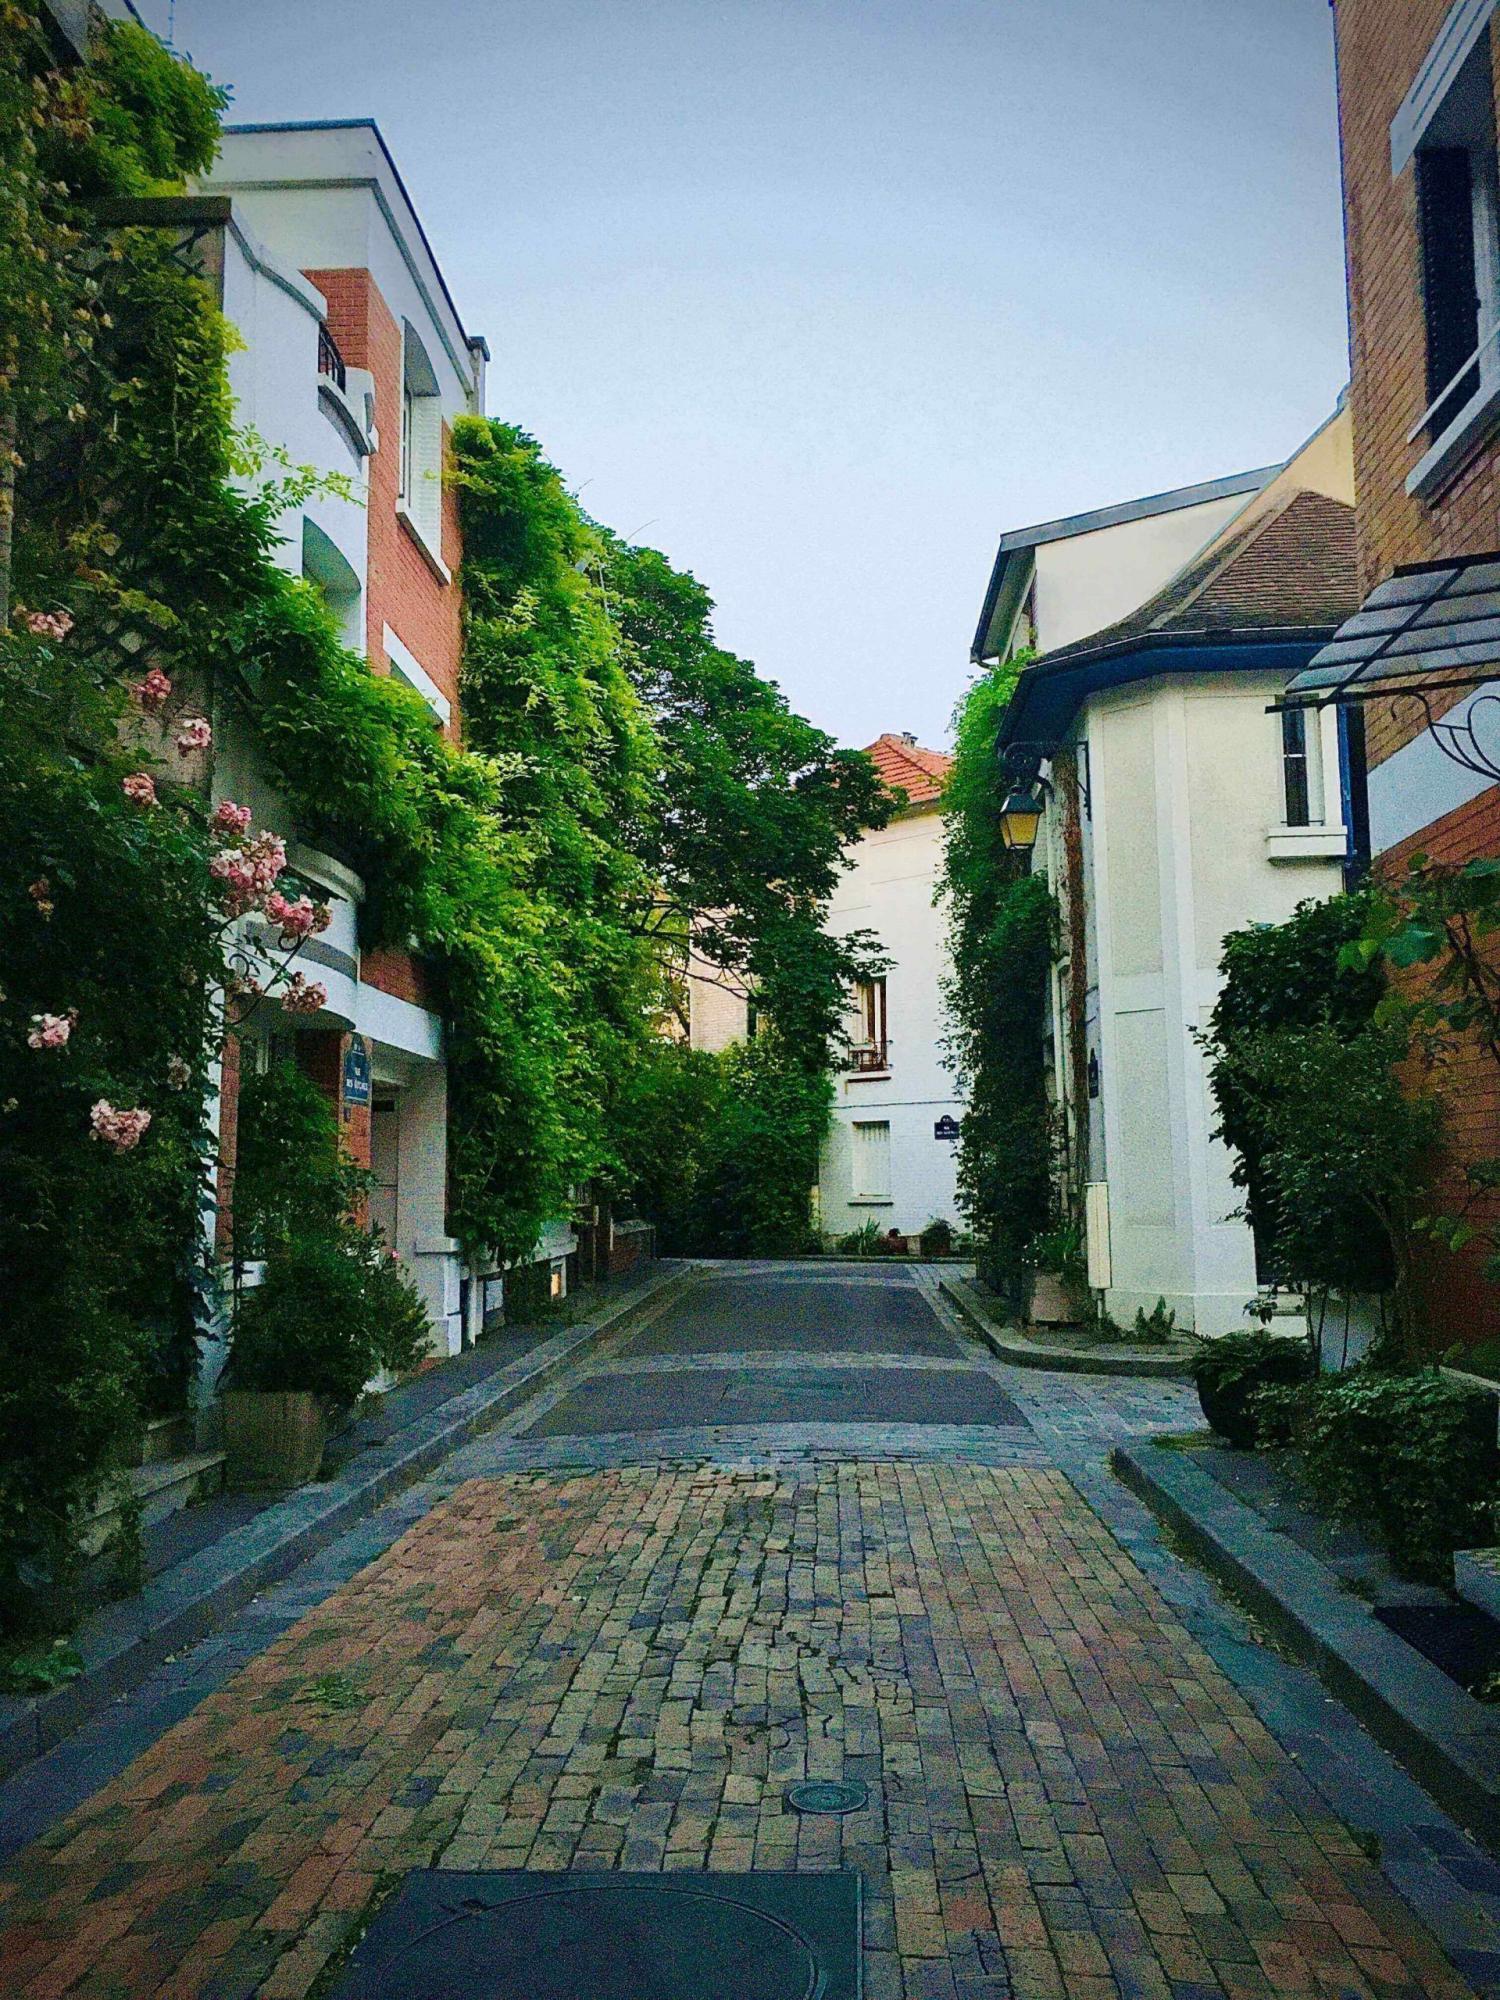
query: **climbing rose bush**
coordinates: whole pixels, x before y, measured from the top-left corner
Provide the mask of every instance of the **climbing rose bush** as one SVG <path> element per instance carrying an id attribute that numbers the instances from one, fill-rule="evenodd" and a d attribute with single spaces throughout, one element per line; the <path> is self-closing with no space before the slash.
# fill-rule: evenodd
<path id="1" fill-rule="evenodd" d="M 31 1016 L 31 1027 L 27 1037 L 28 1047 L 34 1050 L 50 1050 L 65 1047 L 77 1018 L 76 1010 L 70 1010 L 64 1015 L 42 1013 Z"/>
<path id="2" fill-rule="evenodd" d="M 152 1123 L 152 1113 L 144 1108 L 118 1109 L 103 1098 L 93 1104 L 90 1115 L 91 1136 L 121 1153 L 134 1149 Z"/>

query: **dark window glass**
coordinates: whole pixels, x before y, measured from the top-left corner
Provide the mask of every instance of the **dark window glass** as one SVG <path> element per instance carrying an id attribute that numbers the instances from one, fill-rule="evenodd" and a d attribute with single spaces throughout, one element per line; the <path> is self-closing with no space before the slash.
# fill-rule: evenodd
<path id="1" fill-rule="evenodd" d="M 1426 150 L 1418 155 L 1418 193 L 1422 237 L 1423 293 L 1427 348 L 1427 391 L 1429 404 L 1436 404 L 1430 424 L 1434 437 L 1442 432 L 1480 387 L 1479 365 L 1465 369 L 1480 341 L 1480 305 L 1476 269 L 1474 214 L 1474 168 L 1471 153 L 1461 146 Z"/>
<path id="2" fill-rule="evenodd" d="M 1310 807 L 1307 748 L 1307 713 L 1300 709 L 1286 709 L 1281 714 L 1284 792 L 1285 796 L 1285 821 L 1288 826 L 1301 827 L 1310 824 Z"/>

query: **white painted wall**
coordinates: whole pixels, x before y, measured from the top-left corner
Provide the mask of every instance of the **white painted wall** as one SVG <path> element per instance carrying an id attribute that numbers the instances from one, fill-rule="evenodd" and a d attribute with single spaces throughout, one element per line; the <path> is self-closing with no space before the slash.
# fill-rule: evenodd
<path id="1" fill-rule="evenodd" d="M 1230 1155 L 1212 1135 L 1214 1116 L 1204 1059 L 1195 1039 L 1217 999 L 1222 938 L 1252 922 L 1282 922 L 1303 899 L 1328 897 L 1341 887 L 1339 803 L 1336 743 L 1324 738 L 1326 823 L 1312 839 L 1286 841 L 1278 721 L 1264 712 L 1282 686 L 1275 675 L 1163 678 L 1092 698 L 1081 719 L 1091 778 L 1086 906 L 1097 983 L 1089 998 L 1099 1024 L 1101 1147 L 1096 1145 L 1092 1173 L 1108 1182 L 1114 1284 L 1105 1303 L 1124 1322 L 1164 1298 L 1182 1324 L 1209 1335 L 1242 1328 L 1256 1288 L 1252 1238 L 1230 1180 Z"/>
<path id="2" fill-rule="evenodd" d="M 1120 620 L 1149 599 L 1245 505 L 1244 495 L 1205 502 L 1042 544 L 1035 551 L 1036 646 L 1043 654 L 1077 642 Z"/>
<path id="3" fill-rule="evenodd" d="M 932 808 L 898 818 L 886 828 L 865 834 L 854 851 L 854 866 L 842 878 L 830 905 L 829 928 L 837 935 L 864 928 L 877 933 L 891 962 L 886 978 L 890 1066 L 887 1075 L 838 1077 L 834 1120 L 820 1169 L 819 1196 L 824 1231 L 843 1234 L 873 1218 L 881 1229 L 915 1233 L 936 1217 L 959 1223 L 955 1191 L 956 1146 L 933 1137 L 934 1122 L 945 1116 L 961 1119 L 963 1108 L 941 1054 L 945 1025 L 940 984 L 947 970 L 945 913 L 933 900 L 942 860 L 942 816 Z M 876 1203 L 855 1201 L 854 1123 L 890 1123 L 890 1196 Z"/>
<path id="4" fill-rule="evenodd" d="M 478 368 L 390 162 L 370 125 L 315 129 L 284 128 L 224 133 L 218 160 L 201 185 L 231 196 L 251 227 L 294 269 L 368 269 L 396 320 L 409 319 L 417 329 L 436 372 L 445 418 L 478 406 L 481 387 Z M 396 418 L 382 413 L 381 422 L 388 427 Z"/>

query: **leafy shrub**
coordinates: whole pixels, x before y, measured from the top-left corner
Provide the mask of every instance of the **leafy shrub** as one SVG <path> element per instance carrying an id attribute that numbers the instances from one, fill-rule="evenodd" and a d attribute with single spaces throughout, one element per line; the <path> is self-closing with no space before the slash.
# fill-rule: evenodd
<path id="1" fill-rule="evenodd" d="M 883 1239 L 877 1222 L 870 1218 L 856 1229 L 837 1239 L 837 1248 L 842 1254 L 864 1257 L 881 1254 Z"/>
<path id="2" fill-rule="evenodd" d="M 667 1255 L 777 1256 L 817 1247 L 810 1216 L 810 1197 L 831 1107 L 832 1087 L 823 1067 L 812 1068 L 778 1031 L 769 1030 L 716 1055 L 664 1042 L 644 1052 L 625 1086 L 619 1139 L 626 1189 L 641 1213 L 657 1222 L 662 1251 Z"/>
<path id="3" fill-rule="evenodd" d="M 1133 1327 L 1133 1338 L 1137 1343 L 1145 1345 L 1163 1345 L 1170 1341 L 1175 1332 L 1176 1320 L 1175 1310 L 1166 1308 L 1164 1297 L 1160 1297 L 1149 1314 L 1143 1309 L 1137 1309 Z"/>
<path id="4" fill-rule="evenodd" d="M 274 1062 L 264 1075 L 246 1078 L 241 1090 L 233 1210 L 236 1254 L 243 1259 L 263 1257 L 297 1237 L 336 1234 L 371 1178 L 353 1165 L 342 1148 L 335 1114 L 323 1092 L 289 1060 Z"/>
<path id="5" fill-rule="evenodd" d="M 1294 1399 L 1294 1442 L 1300 1447 L 1308 1486 L 1336 1517 L 1374 1525 L 1398 1569 L 1415 1579 L 1450 1584 L 1452 1551 L 1491 1540 L 1496 1528 L 1495 1506 L 1500 1496 L 1500 1455 L 1496 1452 L 1494 1405 L 1489 1395 L 1450 1384 L 1435 1367 L 1400 1374 L 1366 1366 L 1307 1384 Z"/>
<path id="6" fill-rule="evenodd" d="M 378 1239 L 349 1228 L 336 1237 L 297 1239 L 277 1249 L 268 1260 L 263 1282 L 243 1297 L 236 1315 L 229 1366 L 231 1385 L 237 1389 L 309 1392 L 340 1406 L 352 1405 L 379 1369 L 409 1373 L 428 1350 L 429 1327 L 424 1304 L 396 1258 Z"/>
<path id="7" fill-rule="evenodd" d="M 951 1255 L 954 1245 L 954 1232 L 952 1224 L 944 1218 L 933 1218 L 921 1232 L 918 1239 L 922 1254 L 928 1258 Z"/>
<path id="8" fill-rule="evenodd" d="M 1316 1370 L 1316 1361 L 1307 1343 L 1257 1330 L 1235 1333 L 1202 1342 L 1192 1360 L 1192 1372 L 1203 1413 L 1213 1430 L 1237 1447 L 1247 1449 L 1257 1444 L 1261 1394 L 1268 1389 L 1306 1384 Z"/>

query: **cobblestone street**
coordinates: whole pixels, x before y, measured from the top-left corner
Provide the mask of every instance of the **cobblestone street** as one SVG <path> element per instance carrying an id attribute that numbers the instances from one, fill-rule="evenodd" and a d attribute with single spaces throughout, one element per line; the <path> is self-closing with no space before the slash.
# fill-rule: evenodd
<path id="1" fill-rule="evenodd" d="M 203 1648 L 158 1704 L 126 1705 L 0 1794 L 0 1826 L 33 1825 L 43 1791 L 68 1813 L 12 1855 L 0 1887 L 0 1989 L 6 1996 L 305 1996 L 393 1877 L 412 1869 L 861 1870 L 865 1883 L 865 1991 L 874 2000 L 1462 1995 L 1492 1980 L 1482 1860 L 1308 1677 L 1279 1661 L 1169 1553 L 1103 1468 L 1110 1440 L 1194 1421 L 1178 1385 L 1039 1375 L 1000 1366 L 968 1341 L 925 1273 L 739 1265 L 701 1276 L 657 1319 L 636 1327 Z M 802 1776 L 864 1781 L 869 1804 L 841 1818 L 796 1816 L 781 1795 Z"/>

